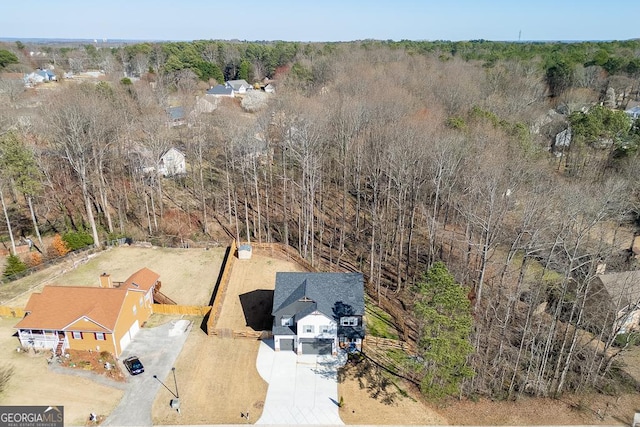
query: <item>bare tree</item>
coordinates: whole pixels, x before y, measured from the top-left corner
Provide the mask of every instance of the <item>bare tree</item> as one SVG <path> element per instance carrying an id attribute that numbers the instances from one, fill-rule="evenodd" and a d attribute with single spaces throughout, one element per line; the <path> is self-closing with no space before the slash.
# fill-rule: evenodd
<path id="1" fill-rule="evenodd" d="M 56 107 L 48 114 L 43 114 L 52 141 L 55 145 L 60 156 L 69 163 L 75 174 L 80 186 L 88 221 L 91 228 L 96 247 L 101 246 L 93 209 L 93 203 L 94 197 L 91 177 L 94 173 L 97 152 L 99 145 L 112 141 L 115 135 L 110 106 L 101 95 L 93 87 L 83 86 L 72 87 L 63 97 L 57 97 L 55 101 Z"/>

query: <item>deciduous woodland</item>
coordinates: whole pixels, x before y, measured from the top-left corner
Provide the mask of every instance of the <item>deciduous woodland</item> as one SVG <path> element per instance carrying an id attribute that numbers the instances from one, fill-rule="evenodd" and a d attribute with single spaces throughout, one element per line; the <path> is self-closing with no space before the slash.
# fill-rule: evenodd
<path id="1" fill-rule="evenodd" d="M 421 385 L 425 393 L 515 398 L 520 395 L 553 396 L 588 390 L 616 393 L 628 384 L 618 356 L 633 347 L 635 334 L 620 334 L 620 304 L 630 287 L 611 296 L 597 284 L 597 273 L 637 269 L 632 246 L 638 219 L 638 130 L 627 111 L 639 102 L 640 42 L 578 43 L 498 43 L 479 40 L 470 42 L 237 43 L 208 41 L 118 46 L 4 46 L 0 117 L 3 224 L 1 232 L 7 249 L 21 238 L 31 238 L 48 258 L 56 252 L 40 238 L 72 232 L 88 233 L 97 247 L 122 236 L 168 246 L 217 241 L 281 242 L 297 248 L 301 255 L 320 270 L 361 270 L 369 282 L 368 295 L 392 313 L 402 338 L 415 344 L 416 352 L 397 359 L 398 370 Z M 207 89 L 234 78 L 273 84 L 277 93 L 267 94 L 258 85 L 239 98 L 208 98 Z M 52 65 L 60 80 L 25 89 L 9 80 L 8 73 Z M 158 173 L 161 156 L 172 147 L 186 154 L 186 173 L 166 176 Z M 78 76 L 90 69 L 102 70 L 100 79 L 61 78 L 64 70 Z M 169 107 L 181 107 L 183 121 L 172 124 Z"/>

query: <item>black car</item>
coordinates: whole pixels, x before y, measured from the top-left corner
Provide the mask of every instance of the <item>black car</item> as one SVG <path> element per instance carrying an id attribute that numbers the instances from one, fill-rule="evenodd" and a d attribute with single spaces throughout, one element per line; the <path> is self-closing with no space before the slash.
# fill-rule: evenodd
<path id="1" fill-rule="evenodd" d="M 127 369 L 131 375 L 136 375 L 140 374 L 144 372 L 144 368 L 142 364 L 136 356 L 131 356 L 123 361 L 124 364 Z"/>

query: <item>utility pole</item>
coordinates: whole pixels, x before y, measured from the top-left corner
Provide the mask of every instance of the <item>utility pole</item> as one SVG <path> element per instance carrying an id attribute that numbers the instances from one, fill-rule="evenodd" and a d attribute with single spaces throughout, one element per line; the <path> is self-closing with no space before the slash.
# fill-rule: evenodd
<path id="1" fill-rule="evenodd" d="M 175 373 L 175 367 L 172 367 L 172 369 L 174 380 L 174 384 L 176 389 L 175 393 L 155 375 L 153 375 L 153 379 L 154 378 L 164 386 L 174 397 L 174 399 L 171 399 L 170 404 L 171 408 L 177 410 L 178 414 L 180 414 L 180 401 L 179 399 L 177 383 Z"/>

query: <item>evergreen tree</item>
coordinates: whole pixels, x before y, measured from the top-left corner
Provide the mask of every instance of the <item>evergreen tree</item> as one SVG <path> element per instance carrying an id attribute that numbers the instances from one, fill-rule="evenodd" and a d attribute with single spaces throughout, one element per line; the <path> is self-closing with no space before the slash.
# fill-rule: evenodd
<path id="1" fill-rule="evenodd" d="M 467 363 L 468 356 L 474 351 L 470 339 L 472 328 L 472 319 L 469 299 L 464 288 L 456 283 L 443 262 L 436 262 L 427 272 L 423 280 L 417 284 L 414 312 L 421 326 L 417 352 L 423 361 L 420 367 L 423 375 L 420 386 L 424 395 L 437 398 L 457 393 L 463 380 L 472 377 L 474 373 Z"/>
<path id="2" fill-rule="evenodd" d="M 241 61 L 240 66 L 238 72 L 238 78 L 241 79 L 245 80 L 248 82 L 252 81 L 251 80 L 251 72 L 252 72 L 251 68 L 251 64 L 248 60 L 245 60 Z"/>
<path id="3" fill-rule="evenodd" d="M 6 278 L 10 277 L 14 275 L 22 272 L 26 270 L 27 268 L 26 264 L 20 260 L 18 256 L 11 254 L 7 259 L 7 264 L 3 276 Z"/>
<path id="4" fill-rule="evenodd" d="M 9 51 L 4 49 L 0 49 L 0 70 L 10 64 L 14 64 L 19 62 L 19 61 L 16 55 Z"/>

